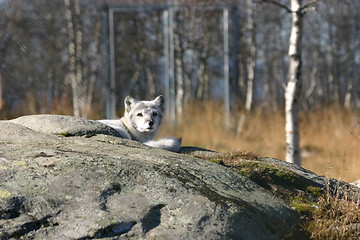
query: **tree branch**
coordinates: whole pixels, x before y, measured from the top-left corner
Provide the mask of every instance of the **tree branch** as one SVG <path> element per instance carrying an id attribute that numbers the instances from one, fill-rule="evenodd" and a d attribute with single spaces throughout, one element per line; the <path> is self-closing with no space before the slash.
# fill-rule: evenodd
<path id="1" fill-rule="evenodd" d="M 262 0 L 258 1 L 255 1 L 261 3 L 261 2 L 270 3 L 278 6 L 286 10 L 287 12 L 292 13 L 293 11 L 285 5 L 278 2 L 274 0 Z"/>
<path id="2" fill-rule="evenodd" d="M 255 2 L 262 3 L 270 3 L 280 7 L 284 9 L 289 13 L 293 13 L 294 11 L 290 9 L 290 8 L 283 4 L 278 2 L 279 1 L 273 0 L 259 0 Z M 307 10 L 313 5 L 314 5 L 319 1 L 317 0 L 313 0 L 302 6 L 298 11 L 299 13 L 303 13 Z"/>
<path id="3" fill-rule="evenodd" d="M 314 5 L 319 1 L 317 0 L 313 0 L 309 2 L 303 6 L 298 10 L 302 13 L 303 13 L 307 10 L 313 5 Z"/>

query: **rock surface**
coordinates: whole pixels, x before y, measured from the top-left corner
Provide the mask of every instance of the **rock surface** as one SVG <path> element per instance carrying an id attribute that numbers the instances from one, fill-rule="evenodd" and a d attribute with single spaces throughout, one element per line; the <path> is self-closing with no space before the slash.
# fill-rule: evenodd
<path id="1" fill-rule="evenodd" d="M 117 134 L 104 125 L 70 117 L 42 115 L 40 116 L 28 116 L 9 121 L 0 121 L 0 239 L 190 239 L 304 239 L 296 231 L 294 226 L 300 222 L 299 214 L 282 199 L 265 187 L 240 173 L 219 164 L 185 154 L 174 153 L 148 147 L 140 143 L 111 136 Z M 299 167 L 271 159 L 263 159 L 268 163 L 287 169 L 307 180 L 309 184 L 322 186 L 324 179 Z M 183 151 L 192 151 L 191 147 Z"/>
<path id="2" fill-rule="evenodd" d="M 87 120 L 76 118 L 70 116 L 56 115 L 37 115 L 23 116 L 9 121 L 29 128 L 35 131 L 41 132 L 47 134 L 53 134 L 67 136 L 79 136 L 97 134 L 111 135 L 115 136 L 119 136 L 116 130 L 112 128 L 97 121 L 91 120 Z"/>
<path id="3" fill-rule="evenodd" d="M 358 180 L 351 183 L 352 184 L 355 186 L 356 186 L 360 188 L 360 180 Z"/>

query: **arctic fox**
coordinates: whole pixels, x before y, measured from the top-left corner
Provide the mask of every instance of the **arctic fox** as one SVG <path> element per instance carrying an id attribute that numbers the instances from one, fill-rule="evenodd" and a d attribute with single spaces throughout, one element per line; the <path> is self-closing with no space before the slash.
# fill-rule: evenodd
<path id="1" fill-rule="evenodd" d="M 157 140 L 152 140 L 154 139 L 161 124 L 164 112 L 165 98 L 161 95 L 150 101 L 140 101 L 128 96 L 124 99 L 125 111 L 124 116 L 117 120 L 97 120 L 115 129 L 119 133 L 121 137 L 138 141 L 150 146 L 176 152 L 180 151 L 181 144 L 180 140 L 176 138 L 165 138 Z"/>

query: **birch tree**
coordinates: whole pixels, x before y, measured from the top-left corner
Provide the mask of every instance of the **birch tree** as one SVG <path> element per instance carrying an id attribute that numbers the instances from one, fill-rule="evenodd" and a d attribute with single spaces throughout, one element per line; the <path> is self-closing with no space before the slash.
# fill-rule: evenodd
<path id="1" fill-rule="evenodd" d="M 68 47 L 68 57 L 69 71 L 68 78 L 71 83 L 72 88 L 73 102 L 73 109 L 75 117 L 81 117 L 81 91 L 82 73 L 81 66 L 79 62 L 80 56 L 82 49 L 81 50 L 82 44 L 82 33 L 80 29 L 75 27 L 75 19 L 80 17 L 80 4 L 79 0 L 74 0 L 74 5 L 75 11 L 73 12 L 70 0 L 63 0 L 66 7 L 66 15 L 65 15 L 67 23 L 67 31 L 69 40 Z"/>
<path id="2" fill-rule="evenodd" d="M 288 82 L 285 91 L 285 111 L 286 121 L 285 125 L 286 139 L 286 161 L 300 165 L 301 165 L 300 144 L 299 121 L 298 115 L 300 107 L 299 100 L 302 88 L 301 69 L 301 55 L 302 25 L 302 13 L 300 10 L 302 0 L 291 0 L 291 13 L 292 17 L 290 38 L 289 43 L 289 59 Z"/>
<path id="3" fill-rule="evenodd" d="M 236 132 L 238 136 L 241 135 L 245 121 L 252 107 L 253 99 L 254 93 L 253 95 L 254 87 L 255 68 L 256 60 L 256 53 L 255 32 L 254 15 L 253 11 L 254 7 L 254 3 L 253 0 L 247 0 L 247 36 L 246 41 L 249 51 L 246 58 L 247 70 L 247 84 L 246 93 L 245 108 L 245 112 L 240 116 Z"/>
<path id="4" fill-rule="evenodd" d="M 177 117 L 180 121 L 181 123 L 183 113 L 184 95 L 184 89 L 183 68 L 183 59 L 184 49 L 182 45 L 182 36 L 179 34 L 175 34 L 174 39 L 174 49 L 176 54 L 175 55 L 175 62 L 176 82 L 176 109 Z"/>
<path id="5" fill-rule="evenodd" d="M 346 106 L 349 110 L 351 104 L 353 111 L 353 119 L 354 125 L 358 125 L 358 95 L 357 88 L 359 76 L 359 72 L 357 67 L 353 67 L 350 74 L 351 78 L 348 83 L 347 91 L 345 99 L 345 108 Z M 351 36 L 352 44 L 349 44 L 349 49 L 354 60 L 353 60 L 355 64 L 357 63 L 356 56 L 358 54 L 359 50 L 358 32 L 357 29 L 359 29 L 359 13 L 358 9 L 354 0 L 350 2 L 350 7 L 349 5 L 352 21 Z"/>
<path id="6" fill-rule="evenodd" d="M 64 0 L 64 2 L 66 13 L 65 15 L 68 39 L 67 52 L 68 50 L 68 67 L 69 69 L 67 77 L 71 84 L 74 116 L 79 117 L 87 118 L 88 115 L 91 109 L 97 74 L 99 49 L 100 27 L 101 25 L 99 21 L 96 22 L 93 31 L 94 40 L 88 43 L 88 49 L 83 50 L 86 39 L 83 38 L 84 33 L 81 18 L 80 0 Z"/>
<path id="7" fill-rule="evenodd" d="M 82 117 L 87 118 L 89 113 L 90 113 L 93 99 L 94 95 L 95 85 L 97 78 L 98 73 L 99 57 L 100 41 L 99 42 L 100 36 L 101 25 L 100 21 L 97 21 L 95 25 L 95 39 L 89 50 L 89 67 L 88 81 L 87 86 L 83 86 L 83 90 L 85 97 L 82 107 Z"/>
<path id="8" fill-rule="evenodd" d="M 8 24 L 4 21 L 2 21 L 0 26 L 1 26 L 2 31 L 0 34 L 0 60 L 1 58 L 0 65 L 0 110 L 4 107 L 3 92 L 3 84 L 2 73 L 4 62 L 3 60 L 5 56 L 6 50 L 11 40 L 11 37 L 8 31 Z"/>
<path id="9" fill-rule="evenodd" d="M 289 59 L 288 74 L 288 81 L 285 90 L 285 113 L 286 121 L 285 125 L 286 139 L 286 161 L 300 165 L 301 165 L 300 140 L 299 123 L 300 98 L 302 86 L 301 69 L 302 60 L 301 55 L 301 46 L 303 31 L 303 18 L 304 14 L 311 6 L 317 2 L 316 0 L 310 1 L 303 5 L 302 0 L 291 0 L 291 4 L 290 8 L 276 1 L 268 0 L 262 0 L 265 2 L 269 2 L 285 9 L 291 14 L 291 29 L 288 54 Z"/>
<path id="10" fill-rule="evenodd" d="M 0 71 L 0 110 L 2 109 L 4 105 L 3 98 L 3 87 L 2 89 L 3 84 L 2 79 L 2 75 Z"/>

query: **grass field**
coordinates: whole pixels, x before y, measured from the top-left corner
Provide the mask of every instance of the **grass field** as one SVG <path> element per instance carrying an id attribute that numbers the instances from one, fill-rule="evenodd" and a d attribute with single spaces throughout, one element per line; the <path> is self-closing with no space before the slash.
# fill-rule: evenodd
<path id="1" fill-rule="evenodd" d="M 284 127 L 285 121 L 283 112 L 262 112 L 258 110 L 253 111 L 248 117 L 242 135 L 237 137 L 234 130 L 225 131 L 223 125 L 222 105 L 214 103 L 198 104 L 189 106 L 182 120 L 178 125 L 177 129 L 173 130 L 166 122 L 160 134 L 162 136 L 174 135 L 182 138 L 183 145 L 189 145 L 202 147 L 221 152 L 237 151 L 248 152 L 261 156 L 272 157 L 284 160 L 285 156 L 285 134 Z M 355 126 L 353 122 L 353 113 L 336 106 L 319 108 L 305 113 L 301 113 L 301 120 L 300 124 L 301 132 L 302 166 L 318 174 L 350 182 L 360 179 L 360 168 L 359 164 L 360 156 L 360 129 L 359 125 Z M 237 126 L 237 115 L 232 120 L 232 125 Z"/>

